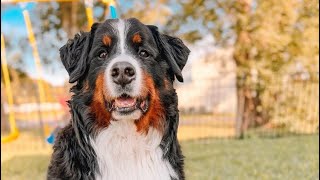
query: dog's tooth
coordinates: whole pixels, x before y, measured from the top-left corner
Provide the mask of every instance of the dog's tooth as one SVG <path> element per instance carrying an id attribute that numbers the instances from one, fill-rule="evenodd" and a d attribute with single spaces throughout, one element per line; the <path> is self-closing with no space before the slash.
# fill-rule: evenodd
<path id="1" fill-rule="evenodd" d="M 147 112 L 148 108 L 148 102 L 149 101 L 145 100 L 141 103 L 140 108 L 145 114 Z"/>

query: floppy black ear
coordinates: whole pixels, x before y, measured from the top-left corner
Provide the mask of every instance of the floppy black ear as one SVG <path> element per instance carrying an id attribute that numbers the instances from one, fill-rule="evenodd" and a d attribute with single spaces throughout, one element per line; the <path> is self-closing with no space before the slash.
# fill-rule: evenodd
<path id="1" fill-rule="evenodd" d="M 156 26 L 148 25 L 148 27 L 151 31 L 156 41 L 158 48 L 161 52 L 160 53 L 164 56 L 165 56 L 167 62 L 170 66 L 172 70 L 178 81 L 183 82 L 183 77 L 181 72 L 187 61 L 190 51 L 184 44 L 181 39 L 174 37 L 162 34 L 160 34 L 157 27 Z"/>
<path id="2" fill-rule="evenodd" d="M 81 32 L 75 35 L 76 36 L 72 39 L 68 40 L 67 44 L 60 48 L 60 57 L 69 75 L 69 83 L 73 83 L 80 79 L 84 74 L 89 64 L 88 55 L 90 51 L 92 45 L 92 41 L 94 36 L 95 31 L 100 23 L 96 23 L 92 25 L 91 30 L 90 32 Z"/>

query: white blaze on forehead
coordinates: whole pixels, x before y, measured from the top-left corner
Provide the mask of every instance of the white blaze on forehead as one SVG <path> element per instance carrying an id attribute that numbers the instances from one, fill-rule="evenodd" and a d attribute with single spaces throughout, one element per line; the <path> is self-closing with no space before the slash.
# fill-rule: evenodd
<path id="1" fill-rule="evenodd" d="M 143 79 L 142 70 L 141 65 L 138 59 L 136 59 L 134 55 L 128 51 L 126 53 L 126 48 L 128 47 L 126 43 L 126 39 L 128 30 L 130 28 L 130 24 L 128 21 L 119 19 L 119 21 L 113 22 L 112 25 L 114 29 L 116 32 L 118 41 L 117 42 L 117 51 L 114 56 L 110 59 L 105 71 L 106 87 L 108 90 L 110 96 L 114 97 L 118 97 L 125 93 L 129 95 L 129 96 L 136 97 L 140 96 L 142 87 Z M 131 64 L 134 68 L 135 70 L 135 79 L 129 84 L 124 88 L 122 88 L 114 82 L 111 73 L 114 64 L 120 62 L 127 62 Z"/>
<path id="2" fill-rule="evenodd" d="M 120 54 L 126 53 L 125 52 L 125 46 L 126 32 L 127 34 L 126 29 L 126 24 L 124 20 L 120 19 L 119 20 L 117 24 L 117 27 L 119 35 L 119 42 Z"/>

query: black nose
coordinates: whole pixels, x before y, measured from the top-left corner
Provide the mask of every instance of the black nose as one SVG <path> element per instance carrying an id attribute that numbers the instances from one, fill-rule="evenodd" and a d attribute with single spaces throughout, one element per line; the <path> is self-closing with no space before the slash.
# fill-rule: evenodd
<path id="1" fill-rule="evenodd" d="M 135 69 L 132 64 L 131 64 L 128 62 L 118 62 L 114 64 L 111 69 L 111 75 L 114 83 L 121 85 L 123 87 L 132 82 L 135 78 Z"/>

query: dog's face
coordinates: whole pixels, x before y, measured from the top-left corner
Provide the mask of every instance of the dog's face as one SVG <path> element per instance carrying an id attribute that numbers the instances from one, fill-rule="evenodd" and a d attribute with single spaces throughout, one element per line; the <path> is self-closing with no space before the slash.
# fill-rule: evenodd
<path id="1" fill-rule="evenodd" d="M 122 121 L 135 120 L 138 128 L 143 129 L 150 126 L 160 126 L 162 117 L 163 118 L 164 109 L 160 94 L 166 91 L 173 91 L 172 85 L 175 77 L 182 82 L 183 80 L 181 71 L 187 60 L 190 51 L 182 42 L 180 39 L 160 34 L 155 26 L 148 26 L 143 24 L 136 19 L 131 19 L 123 20 L 115 19 L 113 20 L 107 20 L 103 23 L 97 23 L 93 25 L 90 32 L 76 35 L 74 39 L 70 41 L 60 49 L 60 54 L 62 61 L 70 76 L 69 83 L 77 82 L 77 89 L 76 94 L 83 94 L 87 93 L 92 95 L 89 105 L 98 122 L 102 126 L 107 126 L 111 120 L 117 120 Z"/>

